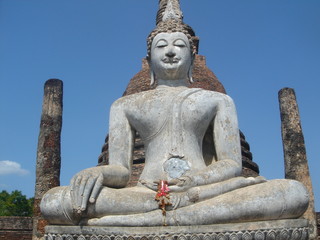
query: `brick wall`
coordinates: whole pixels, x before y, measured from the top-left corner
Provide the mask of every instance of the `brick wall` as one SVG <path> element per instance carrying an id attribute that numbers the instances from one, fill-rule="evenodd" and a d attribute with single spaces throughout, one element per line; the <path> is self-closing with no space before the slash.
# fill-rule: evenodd
<path id="1" fill-rule="evenodd" d="M 32 218 L 30 217 L 4 217 L 0 216 L 0 240 L 31 240 L 32 238 Z"/>

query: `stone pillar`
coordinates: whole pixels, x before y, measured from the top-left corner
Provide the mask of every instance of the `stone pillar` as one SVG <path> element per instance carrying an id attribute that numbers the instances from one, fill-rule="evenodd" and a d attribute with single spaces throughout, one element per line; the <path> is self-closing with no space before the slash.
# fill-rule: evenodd
<path id="1" fill-rule="evenodd" d="M 303 183 L 307 188 L 309 192 L 310 197 L 310 201 L 309 206 L 303 217 L 309 220 L 310 226 L 310 239 L 317 239 L 317 228 L 315 211 L 314 206 L 314 197 L 307 159 L 304 138 L 301 126 L 299 112 L 295 94 L 294 90 L 290 88 L 283 88 L 278 92 L 279 98 L 280 109 L 281 117 L 281 122 L 283 146 L 284 151 L 285 167 L 285 178 L 290 179 L 294 179 L 299 181 Z"/>
<path id="2" fill-rule="evenodd" d="M 44 94 L 40 127 L 40 131 L 38 139 L 37 159 L 36 168 L 36 178 L 35 191 L 34 208 L 33 231 L 33 240 L 43 239 L 44 233 L 44 228 L 48 223 L 42 218 L 39 206 L 41 199 L 45 192 L 52 188 L 60 185 L 60 167 L 61 163 L 60 144 L 62 121 L 62 112 L 63 106 L 62 102 L 63 94 L 63 81 L 56 79 L 50 79 L 45 83 L 44 90 Z"/>

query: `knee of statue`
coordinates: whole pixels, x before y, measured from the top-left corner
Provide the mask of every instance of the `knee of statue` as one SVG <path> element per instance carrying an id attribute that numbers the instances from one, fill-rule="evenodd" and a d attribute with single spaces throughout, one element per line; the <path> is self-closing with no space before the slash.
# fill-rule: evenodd
<path id="1" fill-rule="evenodd" d="M 276 199 L 282 204 L 282 210 L 278 212 L 280 212 L 279 219 L 299 217 L 307 210 L 309 204 L 309 200 L 310 200 L 308 191 L 306 187 L 300 182 L 295 180 L 285 179 L 278 179 L 276 180 L 271 180 L 270 192 L 278 191 L 280 192 L 276 195 L 280 198 Z"/>
<path id="2" fill-rule="evenodd" d="M 74 213 L 70 197 L 70 191 L 69 187 L 65 186 L 63 187 L 56 187 L 51 189 L 46 193 L 44 195 L 41 201 L 40 206 L 41 212 L 44 218 L 49 220 L 50 224 L 67 225 L 74 225 L 78 223 L 80 219 L 77 220 L 77 218 Z"/>

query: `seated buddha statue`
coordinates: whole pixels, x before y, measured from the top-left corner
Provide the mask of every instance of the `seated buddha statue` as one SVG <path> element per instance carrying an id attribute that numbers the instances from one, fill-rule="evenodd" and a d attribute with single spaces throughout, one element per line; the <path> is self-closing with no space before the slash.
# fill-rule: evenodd
<path id="1" fill-rule="evenodd" d="M 307 207 L 309 199 L 307 190 L 299 181 L 282 179 L 268 181 L 261 176 L 245 178 L 240 176 L 242 168 L 241 153 L 237 115 L 233 99 L 222 93 L 187 87 L 192 80 L 192 67 L 195 54 L 195 48 L 190 31 L 190 27 L 182 22 L 181 12 L 177 10 L 170 0 L 166 6 L 162 19 L 148 37 L 148 60 L 151 71 L 151 84 L 157 84 L 155 89 L 122 97 L 113 103 L 110 111 L 109 132 L 109 165 L 99 166 L 83 170 L 72 178 L 70 185 L 51 189 L 44 196 L 41 203 L 41 211 L 50 224 L 110 226 L 133 226 L 192 225 L 226 223 L 297 218 L 303 214 Z M 133 145 L 135 132 L 139 133 L 145 145 L 145 165 L 137 186 L 126 188 L 131 174 Z M 208 130 L 212 131 L 212 153 L 207 155 L 202 145 L 204 136 Z M 162 197 L 162 206 L 156 196 Z"/>

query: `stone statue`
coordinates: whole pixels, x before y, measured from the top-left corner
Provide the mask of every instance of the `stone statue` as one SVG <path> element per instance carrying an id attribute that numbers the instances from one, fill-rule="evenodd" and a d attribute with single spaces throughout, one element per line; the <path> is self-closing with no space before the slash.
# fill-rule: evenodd
<path id="1" fill-rule="evenodd" d="M 241 153 L 236 110 L 232 99 L 225 94 L 196 88 L 187 88 L 188 83 L 192 81 L 192 67 L 195 49 L 192 38 L 194 34 L 191 28 L 182 22 L 182 14 L 179 7 L 179 1 L 160 1 L 157 27 L 148 36 L 148 59 L 151 70 L 151 84 L 157 84 L 156 89 L 122 97 L 113 103 L 110 114 L 109 139 L 109 165 L 85 169 L 72 178 L 70 186 L 53 188 L 44 195 L 41 204 L 41 211 L 50 224 L 122 226 L 194 225 L 294 218 L 301 216 L 308 206 L 308 192 L 302 184 L 293 180 L 278 180 L 266 181 L 263 177 L 249 178 L 240 177 L 241 169 Z M 145 145 L 146 157 L 144 169 L 136 187 L 125 188 L 131 172 L 133 142 L 135 130 L 140 133 Z M 203 139 L 207 131 L 213 131 L 212 149 L 203 148 Z M 161 203 L 155 199 L 156 195 L 161 199 Z"/>

